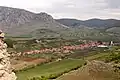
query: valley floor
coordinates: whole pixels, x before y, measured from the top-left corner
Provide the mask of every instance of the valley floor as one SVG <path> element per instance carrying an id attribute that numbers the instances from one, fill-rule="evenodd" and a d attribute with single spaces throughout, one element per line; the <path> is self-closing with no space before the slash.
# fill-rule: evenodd
<path id="1" fill-rule="evenodd" d="M 18 72 L 15 74 L 19 77 L 18 78 L 17 80 L 25 80 L 29 79 L 33 77 L 48 76 L 51 74 L 57 74 L 61 73 L 65 71 L 67 71 L 73 68 L 77 68 L 75 67 L 84 65 L 85 61 L 84 60 L 74 59 L 75 60 L 71 59 L 64 59 L 66 60 L 57 61 L 45 64 L 38 66 L 37 66 L 34 68 L 19 72 Z"/>
<path id="2" fill-rule="evenodd" d="M 17 51 L 22 54 L 17 54 L 13 53 L 13 57 L 11 57 L 11 61 L 13 68 L 14 66 L 14 71 L 15 71 L 18 78 L 16 79 L 19 80 L 51 80 L 55 79 L 60 80 L 79 80 L 80 78 L 80 76 L 75 76 L 80 74 L 83 72 L 80 70 L 84 70 L 84 66 L 86 66 L 86 63 L 90 63 L 95 60 L 98 61 L 102 61 L 105 66 L 108 63 L 113 63 L 109 65 L 112 66 L 113 66 L 116 72 L 118 73 L 119 71 L 119 66 L 115 66 L 118 65 L 120 62 L 120 46 L 116 46 L 101 48 L 97 47 L 96 42 L 93 41 L 89 43 L 86 43 L 86 44 L 82 42 L 82 43 L 78 40 L 77 39 L 75 43 L 74 40 L 70 41 L 64 41 L 63 45 L 60 41 L 53 42 L 56 40 L 51 40 L 49 41 L 42 41 L 45 43 L 34 43 L 34 40 L 31 44 L 31 41 L 19 41 L 23 43 L 17 43 L 15 49 L 12 49 Z M 111 79 L 110 77 L 104 78 L 104 76 L 102 76 L 103 78 L 98 78 L 94 80 L 116 80 L 116 79 Z M 93 80 L 91 77 L 87 76 L 84 80 L 89 80 L 89 79 Z M 93 71 L 93 75 L 97 73 Z M 88 72 L 84 74 L 88 74 L 90 72 Z M 62 46 L 62 48 L 61 49 L 61 44 Z M 67 51 L 67 52 L 65 51 L 66 49 Z M 104 74 L 104 73 L 105 72 L 101 73 Z M 106 73 L 109 74 L 109 73 L 110 72 Z M 120 80 L 120 79 L 117 79 L 117 80 Z M 105 67 L 103 66 L 103 68 Z M 21 52 L 22 51 L 24 52 Z M 44 52 L 41 52 L 42 51 Z M 86 69 L 85 70 L 86 72 Z"/>

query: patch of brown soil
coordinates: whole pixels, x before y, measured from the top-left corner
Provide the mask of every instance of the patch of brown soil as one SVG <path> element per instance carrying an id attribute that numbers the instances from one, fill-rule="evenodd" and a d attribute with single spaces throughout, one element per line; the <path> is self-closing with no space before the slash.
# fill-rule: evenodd
<path id="1" fill-rule="evenodd" d="M 23 61 L 30 62 L 45 62 L 47 60 L 45 59 L 32 58 L 24 58 Z"/>
<path id="2" fill-rule="evenodd" d="M 35 59 L 37 60 L 33 60 L 32 63 L 36 63 L 37 64 L 42 63 L 48 61 L 45 59 Z"/>
<path id="3" fill-rule="evenodd" d="M 36 60 L 36 58 L 24 58 L 21 60 L 29 62 Z"/>
<path id="4" fill-rule="evenodd" d="M 13 63 L 12 66 L 14 70 L 20 70 L 26 67 L 33 66 L 31 65 L 37 66 L 35 65 L 48 61 L 46 59 L 42 59 L 28 58 L 23 58 L 25 59 L 17 60 L 18 61 L 13 60 L 12 63 Z"/>

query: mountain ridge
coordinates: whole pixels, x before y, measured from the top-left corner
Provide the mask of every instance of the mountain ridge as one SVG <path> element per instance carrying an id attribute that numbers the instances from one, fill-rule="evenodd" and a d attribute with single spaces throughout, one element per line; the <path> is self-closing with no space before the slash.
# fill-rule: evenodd
<path id="1" fill-rule="evenodd" d="M 33 22 L 34 21 L 38 21 L 49 22 L 47 21 L 51 22 L 54 22 L 55 21 L 52 16 L 48 14 L 43 12 L 39 13 L 37 13 L 37 14 L 26 10 L 22 9 L 15 8 L 7 7 L 0 6 L 0 27 L 2 30 L 6 30 L 11 28 L 15 26 L 16 27 L 20 26 L 24 24 Z"/>
<path id="2" fill-rule="evenodd" d="M 89 27 L 98 27 L 96 28 L 105 27 L 109 27 L 120 26 L 119 21 L 120 23 L 120 20 L 114 19 L 100 19 L 96 18 L 85 20 L 71 19 L 67 18 L 69 19 L 65 18 L 66 19 L 62 18 L 64 19 L 57 19 L 55 20 L 62 24 L 66 25 L 70 27 L 73 27 L 83 25 Z"/>
<path id="3" fill-rule="evenodd" d="M 6 35 L 15 36 L 25 35 L 28 34 L 26 35 L 30 34 L 35 31 L 39 31 L 37 29 L 41 30 L 40 29 L 43 31 L 42 29 L 49 29 L 46 31 L 50 31 L 53 32 L 51 31 L 52 29 L 54 33 L 54 29 L 55 31 L 59 31 L 59 30 L 68 28 L 69 27 L 65 26 L 64 25 L 57 22 L 56 22 L 52 16 L 44 12 L 36 13 L 31 12 L 24 9 L 15 8 L 7 7 L 0 6 L 0 29 L 4 31 L 6 33 L 8 34 Z"/>

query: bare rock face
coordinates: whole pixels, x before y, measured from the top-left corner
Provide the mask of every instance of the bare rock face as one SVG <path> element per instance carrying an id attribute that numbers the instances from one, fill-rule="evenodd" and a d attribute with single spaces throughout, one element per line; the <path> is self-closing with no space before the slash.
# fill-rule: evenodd
<path id="1" fill-rule="evenodd" d="M 47 22 L 52 21 L 53 21 L 55 20 L 51 17 L 53 16 L 48 15 L 47 13 L 43 13 L 43 12 L 38 14 L 31 12 L 27 11 L 27 10 L 15 8 L 7 7 L 0 6 L 0 29 L 4 29 L 3 30 L 12 28 L 13 27 L 17 27 L 23 24 L 29 23 L 33 21 L 49 21 Z"/>
<path id="2" fill-rule="evenodd" d="M 18 37 L 18 36 L 23 37 L 27 37 L 27 36 L 35 38 L 42 38 L 47 36 L 50 37 L 48 36 L 58 37 L 60 33 L 61 30 L 66 30 L 68 27 L 61 24 L 56 21 L 55 20 L 52 16 L 44 12 L 38 13 L 34 13 L 23 9 L 15 8 L 0 6 L 0 29 L 6 33 L 7 33 L 7 36 Z M 50 31 L 50 33 L 45 31 L 46 32 L 45 34 L 41 33 L 36 33 L 39 32 L 42 29 L 53 30 L 51 31 L 56 32 L 58 33 L 52 33 L 52 35 Z M 44 37 L 39 37 L 42 35 Z"/>
<path id="3" fill-rule="evenodd" d="M 17 76 L 16 78 L 15 73 L 12 72 L 11 64 L 10 63 L 9 58 L 10 56 L 7 51 L 7 45 L 5 43 L 1 42 L 0 43 L 0 80 L 16 80 Z"/>

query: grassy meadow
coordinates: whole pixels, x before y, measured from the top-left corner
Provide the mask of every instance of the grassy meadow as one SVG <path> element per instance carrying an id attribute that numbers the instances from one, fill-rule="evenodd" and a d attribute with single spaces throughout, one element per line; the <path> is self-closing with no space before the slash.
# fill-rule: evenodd
<path id="1" fill-rule="evenodd" d="M 37 66 L 34 68 L 23 71 L 17 72 L 16 74 L 18 78 L 17 80 L 26 80 L 33 77 L 48 76 L 51 74 L 58 74 L 67 70 L 69 70 L 78 66 L 83 66 L 81 65 L 85 64 L 85 61 L 78 59 L 73 59 L 75 60 L 71 59 L 65 59 L 67 60 L 58 61 L 45 64 L 38 66 Z"/>

